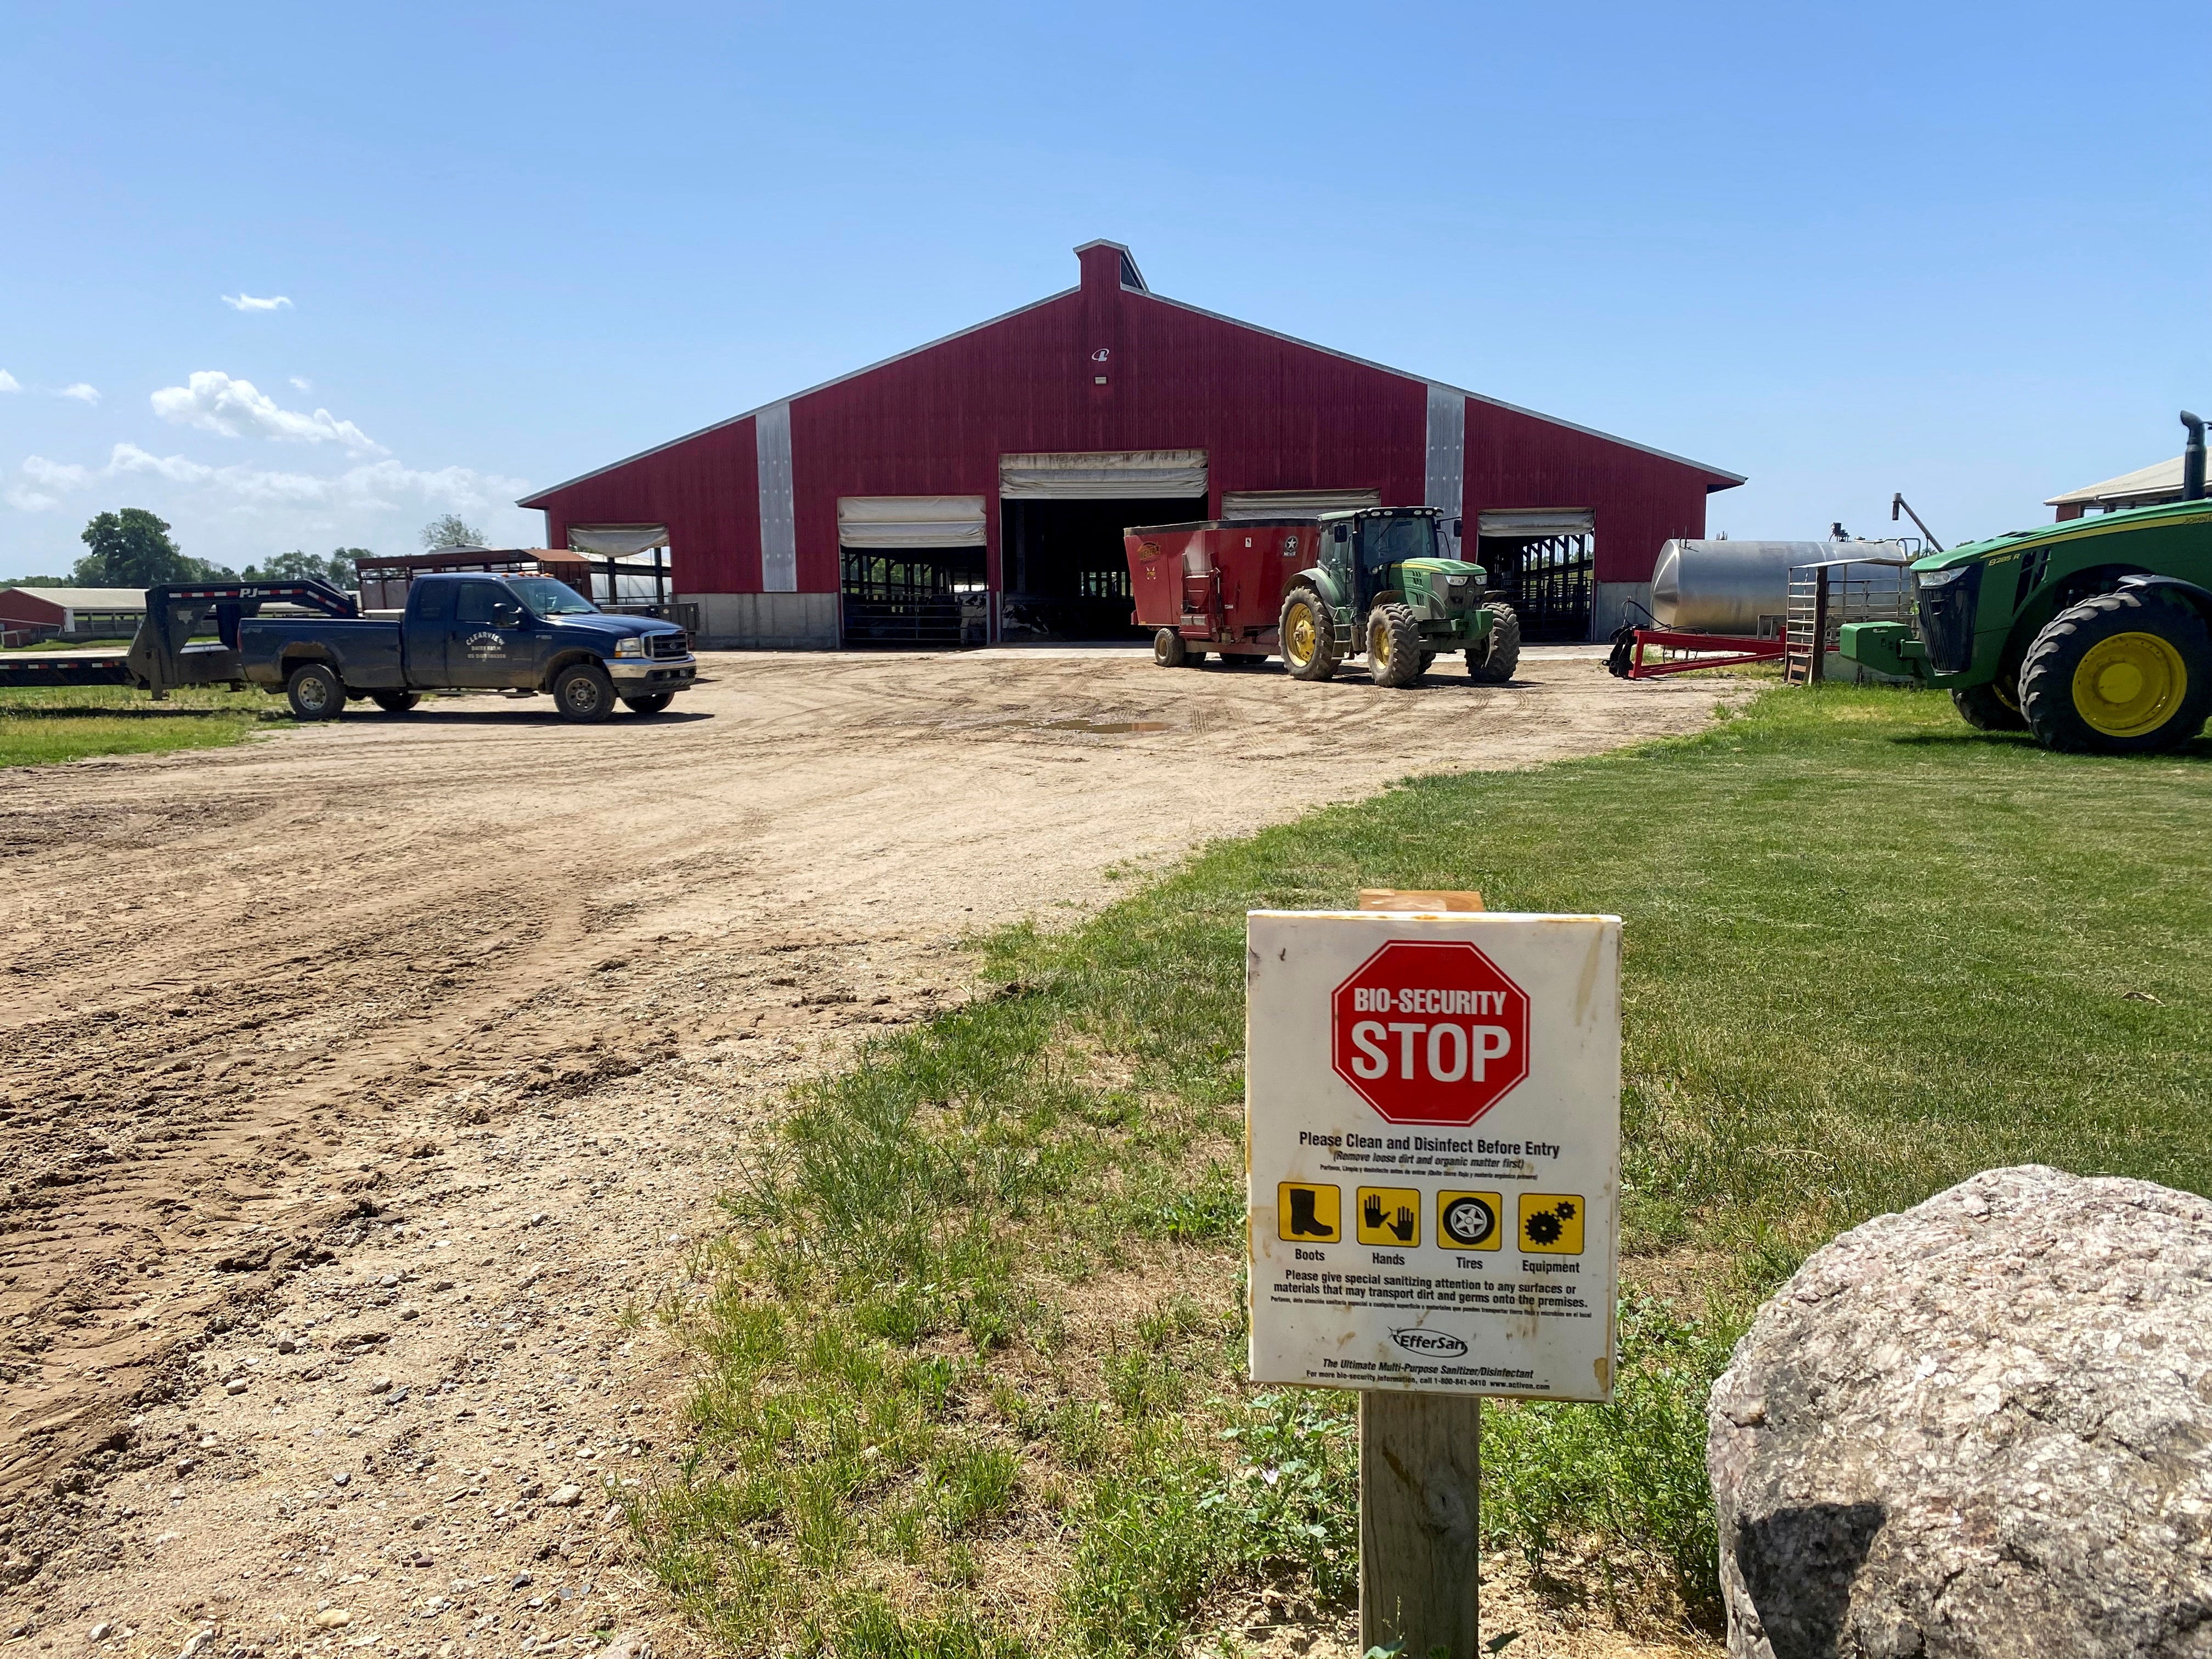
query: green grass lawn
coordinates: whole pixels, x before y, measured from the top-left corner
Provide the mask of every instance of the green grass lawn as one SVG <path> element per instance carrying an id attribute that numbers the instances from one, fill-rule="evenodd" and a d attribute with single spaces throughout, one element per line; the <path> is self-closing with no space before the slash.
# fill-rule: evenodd
<path id="1" fill-rule="evenodd" d="M 1936 695 L 1831 687 L 1768 690 L 1705 734 L 1525 772 L 1423 779 L 1205 853 L 1066 934 L 1015 930 L 987 944 L 994 995 L 877 1046 L 855 1069 L 805 1091 L 775 1157 L 731 1203 L 732 1233 L 701 1262 L 702 1294 L 660 1309 L 704 1365 L 681 1479 L 632 1498 L 650 1559 L 701 1624 L 737 1648 L 1165 1656 L 1224 1585 L 1266 1577 L 1327 1606 L 1354 1582 L 1349 1397 L 1255 1390 L 1242 1382 L 1240 1117 L 1243 912 L 1350 905 L 1361 885 L 1481 889 L 1493 908 L 1617 912 L 1626 919 L 1624 1364 L 1613 1406 L 1486 1406 L 1483 1533 L 1557 1597 L 1608 1600 L 1623 1619 L 1713 1625 L 1715 1563 L 1703 1464 L 1703 1396 L 1756 1302 L 1835 1232 L 1991 1166 L 2036 1161 L 2212 1192 L 2212 744 L 2154 759 L 2065 757 L 1966 728 Z"/>
<path id="2" fill-rule="evenodd" d="M 253 690 L 240 694 L 214 688 L 179 689 L 161 703 L 127 686 L 0 689 L 0 768 L 46 764 L 90 757 L 222 746 L 238 743 L 256 728 L 292 722 L 283 701 Z"/>

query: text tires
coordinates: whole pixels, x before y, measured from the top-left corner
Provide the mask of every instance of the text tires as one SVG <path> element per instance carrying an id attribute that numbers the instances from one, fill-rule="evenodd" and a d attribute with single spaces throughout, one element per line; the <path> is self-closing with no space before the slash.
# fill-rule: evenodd
<path id="1" fill-rule="evenodd" d="M 1491 602 L 1481 608 L 1492 619 L 1486 654 L 1470 649 L 1466 655 L 1469 678 L 1480 684 L 1506 684 L 1516 672 L 1522 646 L 1521 628 L 1518 617 L 1510 605 Z"/>
<path id="2" fill-rule="evenodd" d="M 1156 665 L 1170 668 L 1183 665 L 1188 655 L 1185 642 L 1178 631 L 1172 628 L 1163 627 L 1156 632 L 1153 643 L 1153 654 Z"/>
<path id="3" fill-rule="evenodd" d="M 1422 648 L 1419 622 L 1408 606 L 1395 603 L 1378 605 L 1369 615 L 1366 644 L 1370 672 L 1376 684 L 1396 688 L 1410 687 L 1419 679 L 1422 666 Z"/>
<path id="4" fill-rule="evenodd" d="M 1991 732 L 2016 732 L 2027 729 L 2027 721 L 2016 708 L 2006 702 L 1994 684 L 1954 690 L 1950 693 L 1957 712 L 1966 723 L 1978 730 Z"/>
<path id="5" fill-rule="evenodd" d="M 673 693 L 661 692 L 623 698 L 624 704 L 634 713 L 645 715 L 656 714 L 666 709 L 672 702 Z"/>
<path id="6" fill-rule="evenodd" d="M 2039 741 L 2055 750 L 2114 753 L 2159 751 L 2176 747 L 2197 735 L 2212 708 L 2212 631 L 2194 611 L 2143 592 L 2126 589 L 2094 597 L 2059 614 L 2038 635 L 2022 665 L 2020 680 L 2021 712 Z"/>
<path id="7" fill-rule="evenodd" d="M 1312 587 L 1297 587 L 1285 597 L 1279 617 L 1279 642 L 1287 670 L 1293 678 L 1310 681 L 1326 680 L 1333 676 L 1338 665 L 1330 609 Z"/>
<path id="8" fill-rule="evenodd" d="M 309 661 L 294 669 L 287 682 L 287 698 L 294 716 L 301 721 L 334 720 L 342 713 L 347 698 L 343 684 L 334 669 L 327 664 Z"/>
<path id="9" fill-rule="evenodd" d="M 597 664 L 580 663 L 565 667 L 555 676 L 550 690 L 556 709 L 562 719 L 580 723 L 593 723 L 605 720 L 611 714 L 615 700 L 611 678 Z"/>
<path id="10" fill-rule="evenodd" d="M 404 714 L 416 708 L 421 701 L 420 694 L 410 691 L 373 691 L 369 697 L 380 709 L 388 714 Z"/>

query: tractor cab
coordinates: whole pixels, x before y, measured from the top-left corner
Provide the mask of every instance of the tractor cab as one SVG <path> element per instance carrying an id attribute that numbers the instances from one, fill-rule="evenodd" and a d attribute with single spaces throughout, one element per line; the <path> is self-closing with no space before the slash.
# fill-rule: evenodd
<path id="1" fill-rule="evenodd" d="M 1443 600 L 1455 592 L 1465 599 L 1479 599 L 1486 577 L 1480 567 L 1458 559 L 1455 545 L 1455 521 L 1449 525 L 1437 509 L 1426 507 L 1364 509 L 1322 516 L 1321 569 L 1328 576 L 1342 605 L 1362 617 L 1387 594 Z"/>

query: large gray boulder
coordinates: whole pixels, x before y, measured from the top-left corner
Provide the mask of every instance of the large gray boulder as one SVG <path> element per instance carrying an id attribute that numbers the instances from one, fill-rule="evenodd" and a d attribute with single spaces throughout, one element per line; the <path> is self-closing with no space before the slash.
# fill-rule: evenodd
<path id="1" fill-rule="evenodd" d="M 1710 1400 L 1708 1460 L 1717 1516 L 1730 1655 L 1739 1659 L 2142 1659 L 2145 1656 L 2212 1656 L 2212 1201 L 2144 1182 L 2083 1178 L 2033 1165 L 1983 1173 L 1905 1212 L 1871 1219 L 1823 1248 L 1763 1307 Z"/>

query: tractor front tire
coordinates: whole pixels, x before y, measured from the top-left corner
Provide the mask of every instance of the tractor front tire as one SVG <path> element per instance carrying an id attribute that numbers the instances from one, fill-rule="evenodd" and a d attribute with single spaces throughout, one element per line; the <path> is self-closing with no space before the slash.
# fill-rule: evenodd
<path id="1" fill-rule="evenodd" d="M 382 710 L 387 714 L 397 714 L 407 713 L 417 706 L 421 701 L 420 694 L 410 691 L 375 691 L 369 694 L 370 699 Z"/>
<path id="2" fill-rule="evenodd" d="M 1522 646 L 1521 626 L 1517 615 L 1510 605 L 1493 602 L 1481 607 L 1491 621 L 1486 653 L 1479 656 L 1474 649 L 1467 653 L 1467 666 L 1470 679 L 1479 684 L 1503 684 L 1510 681 L 1516 670 Z"/>
<path id="3" fill-rule="evenodd" d="M 565 668 L 555 676 L 550 689 L 556 710 L 562 719 L 579 723 L 598 723 L 610 717 L 615 700 L 611 680 L 605 670 L 594 663 L 575 663 Z"/>
<path id="4" fill-rule="evenodd" d="M 1952 690 L 1951 698 L 1962 720 L 1975 729 L 1986 732 L 2018 732 L 2027 730 L 2027 722 L 2018 709 L 2005 701 L 1995 683 Z"/>
<path id="5" fill-rule="evenodd" d="M 1164 627 L 1156 631 L 1153 645 L 1153 654 L 1156 665 L 1170 668 L 1183 665 L 1187 654 L 1186 643 L 1177 629 Z"/>
<path id="6" fill-rule="evenodd" d="M 1338 664 L 1330 609 L 1316 590 L 1301 586 L 1286 596 L 1279 616 L 1279 641 L 1287 672 L 1295 678 L 1309 681 L 1328 680 L 1334 675 Z"/>
<path id="7" fill-rule="evenodd" d="M 2151 594 L 2125 589 L 2094 597 L 2057 615 L 2035 638 L 2023 662 L 2020 680 L 2021 708 L 2029 729 L 2047 749 L 2084 753 L 2156 752 L 2176 748 L 2197 734 L 2212 709 L 2212 633 L 2197 612 Z"/>
<path id="8" fill-rule="evenodd" d="M 1370 615 L 1365 635 L 1369 669 L 1375 684 L 1400 689 L 1413 686 L 1420 675 L 1422 647 L 1419 622 L 1409 607 L 1395 602 L 1376 605 Z"/>
<path id="9" fill-rule="evenodd" d="M 295 718 L 302 721 L 336 720 L 342 713 L 348 697 L 342 682 L 333 667 L 322 662 L 307 662 L 295 667 L 287 682 L 287 699 Z"/>

